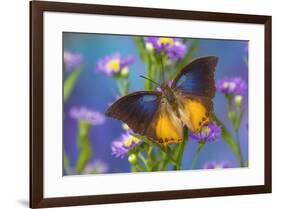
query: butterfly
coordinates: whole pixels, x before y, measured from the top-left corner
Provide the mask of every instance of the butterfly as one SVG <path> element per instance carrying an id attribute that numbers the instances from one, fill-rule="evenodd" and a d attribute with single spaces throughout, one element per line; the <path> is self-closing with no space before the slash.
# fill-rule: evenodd
<path id="1" fill-rule="evenodd" d="M 210 116 L 213 109 L 213 104 L 212 100 L 215 94 L 214 72 L 219 58 L 212 56 L 206 56 L 194 60 L 185 66 L 175 78 L 170 85 L 163 83 L 161 86 L 161 91 L 138 91 L 122 97 L 113 103 L 106 111 L 107 116 L 120 120 L 127 124 L 135 133 L 145 136 L 165 148 L 170 144 L 179 143 L 183 141 L 183 125 L 186 125 L 191 131 L 196 132 L 200 131 L 205 124 L 210 121 Z"/>

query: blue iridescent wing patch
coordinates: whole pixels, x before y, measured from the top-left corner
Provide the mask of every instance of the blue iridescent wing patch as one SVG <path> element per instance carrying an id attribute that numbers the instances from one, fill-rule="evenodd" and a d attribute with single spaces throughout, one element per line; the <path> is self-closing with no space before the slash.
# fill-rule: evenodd
<path id="1" fill-rule="evenodd" d="M 172 83 L 172 88 L 180 91 L 184 93 L 199 96 L 212 98 L 215 94 L 214 73 L 218 58 L 214 56 L 209 56 L 205 57 L 199 58 L 190 63 L 185 67 L 182 70 L 179 74 L 174 80 L 173 85 Z"/>
<path id="2" fill-rule="evenodd" d="M 158 92 L 140 91 L 139 92 L 135 92 L 127 95 L 119 99 L 109 107 L 106 113 L 107 116 L 115 118 L 122 121 L 128 125 L 134 132 L 139 134 L 148 136 L 153 138 L 155 134 L 151 127 L 152 127 L 152 122 L 155 115 L 158 109 L 161 98 L 161 93 Z"/>

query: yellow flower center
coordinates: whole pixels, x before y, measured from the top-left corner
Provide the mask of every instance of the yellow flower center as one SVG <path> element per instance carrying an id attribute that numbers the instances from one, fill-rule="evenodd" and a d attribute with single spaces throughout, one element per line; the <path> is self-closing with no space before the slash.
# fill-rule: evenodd
<path id="1" fill-rule="evenodd" d="M 210 128 L 206 126 L 204 127 L 202 127 L 201 132 L 201 133 L 204 132 L 206 133 L 206 136 L 208 136 L 210 132 Z"/>
<path id="2" fill-rule="evenodd" d="M 159 44 L 157 45 L 163 45 L 161 44 L 172 46 L 174 42 L 172 38 L 159 38 L 157 43 Z"/>
<path id="3" fill-rule="evenodd" d="M 131 135 L 124 141 L 124 146 L 129 147 L 134 143 L 136 144 L 141 140 Z"/>
<path id="4" fill-rule="evenodd" d="M 120 59 L 113 59 L 107 63 L 107 66 L 111 71 L 118 72 L 120 68 Z"/>

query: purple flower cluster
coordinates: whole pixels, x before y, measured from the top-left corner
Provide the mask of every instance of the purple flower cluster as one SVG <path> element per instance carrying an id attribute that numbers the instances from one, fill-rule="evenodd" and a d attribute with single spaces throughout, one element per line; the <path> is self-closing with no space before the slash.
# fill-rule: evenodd
<path id="1" fill-rule="evenodd" d="M 234 77 L 230 78 L 224 78 L 220 80 L 217 81 L 216 86 L 216 90 L 225 94 L 231 94 L 240 95 L 244 94 L 247 88 L 247 85 L 245 81 L 240 77 Z"/>
<path id="2" fill-rule="evenodd" d="M 131 132 L 132 131 L 127 131 L 126 133 L 121 135 L 121 137 L 112 142 L 111 148 L 112 152 L 113 155 L 117 157 L 124 158 L 128 153 L 131 149 L 141 144 L 142 144 L 143 141 L 134 136 L 130 134 Z"/>
<path id="3" fill-rule="evenodd" d="M 70 71 L 82 64 L 83 60 L 83 56 L 82 58 L 81 54 L 76 53 L 72 53 L 68 51 L 64 51 L 64 61 L 65 69 L 68 71 Z"/>
<path id="4" fill-rule="evenodd" d="M 159 37 L 149 37 L 145 38 L 146 47 L 148 50 L 152 50 L 151 49 L 155 51 L 155 53 L 159 53 L 164 52 L 168 57 L 171 61 L 176 61 L 181 59 L 184 58 L 185 55 L 187 51 L 187 45 L 183 43 L 181 39 L 177 38 Z"/>
<path id="5" fill-rule="evenodd" d="M 190 137 L 198 142 L 212 142 L 216 140 L 220 137 L 221 133 L 221 127 L 216 124 L 216 122 L 212 122 L 214 123 L 207 123 L 203 126 L 199 132 L 193 133 L 195 132 L 190 132 Z"/>
<path id="6" fill-rule="evenodd" d="M 231 166 L 229 162 L 227 161 L 218 162 L 212 161 L 208 161 L 210 162 L 206 162 L 203 166 L 203 169 L 217 169 L 226 168 L 230 168 Z"/>
<path id="7" fill-rule="evenodd" d="M 133 64 L 134 60 L 135 59 L 131 56 L 125 57 L 126 58 L 121 58 L 120 54 L 112 54 L 114 55 L 106 56 L 104 57 L 99 60 L 98 61 L 96 65 L 96 70 L 97 72 L 101 72 L 107 75 L 108 76 L 112 76 L 118 74 L 124 75 L 124 76 L 128 75 L 129 70 L 128 67 L 129 65 Z"/>
<path id="8" fill-rule="evenodd" d="M 105 116 L 102 114 L 101 113 L 90 110 L 84 107 L 82 107 L 76 108 L 78 107 L 74 107 L 70 110 L 70 114 L 71 118 L 75 119 L 81 121 L 79 120 L 85 121 L 93 125 L 100 125 L 104 123 L 105 121 Z"/>

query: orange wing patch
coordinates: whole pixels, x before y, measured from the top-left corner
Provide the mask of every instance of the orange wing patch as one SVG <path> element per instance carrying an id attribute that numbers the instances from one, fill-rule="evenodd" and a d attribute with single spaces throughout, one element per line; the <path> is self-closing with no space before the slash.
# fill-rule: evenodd
<path id="1" fill-rule="evenodd" d="M 171 109 L 166 105 L 166 108 L 161 108 L 158 117 L 156 121 L 155 130 L 155 134 L 158 142 L 164 146 L 166 148 L 168 144 L 177 143 L 181 142 L 183 140 L 182 125 L 181 121 Z"/>
<path id="2" fill-rule="evenodd" d="M 204 105 L 198 100 L 188 99 L 184 99 L 182 106 L 182 107 L 179 112 L 180 112 L 181 120 L 185 123 L 188 128 L 194 132 L 198 132 L 205 123 L 209 121 L 209 113 Z"/>

